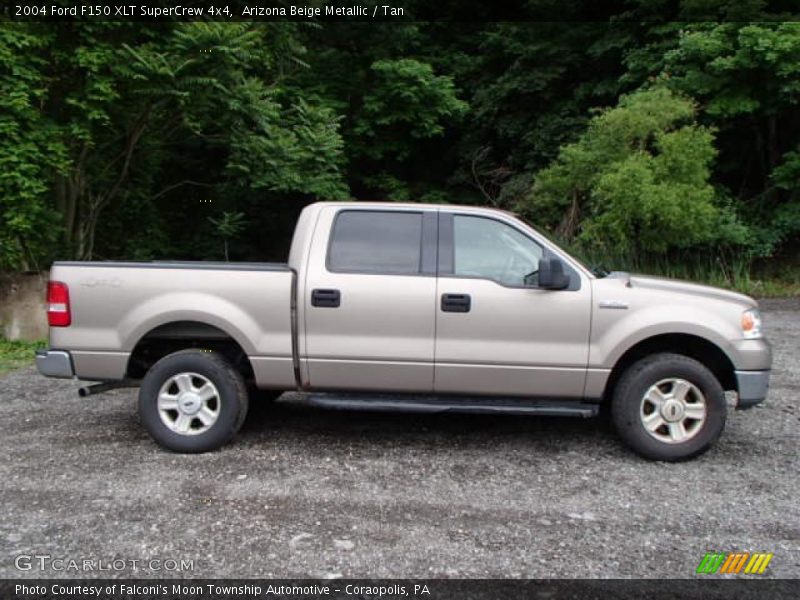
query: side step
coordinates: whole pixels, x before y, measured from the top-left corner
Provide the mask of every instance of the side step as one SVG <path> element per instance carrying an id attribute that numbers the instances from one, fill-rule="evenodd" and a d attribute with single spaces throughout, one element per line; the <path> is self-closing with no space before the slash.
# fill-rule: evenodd
<path id="1" fill-rule="evenodd" d="M 505 397 L 453 396 L 395 395 L 382 394 L 328 393 L 313 393 L 308 396 L 308 403 L 313 406 L 333 409 L 396 412 L 440 413 L 444 412 L 478 414 L 570 416 L 587 418 L 596 416 L 599 411 L 599 405 L 577 401 L 551 400 Z"/>

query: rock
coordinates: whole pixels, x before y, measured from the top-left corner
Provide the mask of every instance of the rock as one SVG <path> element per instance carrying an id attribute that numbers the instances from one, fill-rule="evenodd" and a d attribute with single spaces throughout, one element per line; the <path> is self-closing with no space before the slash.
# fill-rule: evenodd
<path id="1" fill-rule="evenodd" d="M 313 538 L 312 534 L 305 532 L 301 532 L 303 533 L 298 534 L 291 538 L 289 542 L 290 548 L 294 549 L 304 541 Z"/>
<path id="2" fill-rule="evenodd" d="M 355 546 L 354 542 L 349 540 L 345 540 L 335 539 L 334 541 L 334 545 L 337 549 L 344 550 L 352 550 Z"/>
<path id="3" fill-rule="evenodd" d="M 567 516 L 572 519 L 581 520 L 591 521 L 595 521 L 596 517 L 593 513 L 589 512 L 583 513 L 568 513 Z"/>

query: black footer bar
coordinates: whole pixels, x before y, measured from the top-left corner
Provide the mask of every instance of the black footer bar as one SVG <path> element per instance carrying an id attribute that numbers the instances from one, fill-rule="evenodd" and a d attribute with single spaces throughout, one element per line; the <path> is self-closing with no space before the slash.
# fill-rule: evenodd
<path id="1" fill-rule="evenodd" d="M 800 580 L 736 579 L 697 578 L 676 580 L 611 580 L 576 580 L 410 579 L 337 579 L 333 580 L 299 579 L 272 580 L 266 579 L 54 579 L 48 580 L 24 579 L 0 581 L 0 599 L 7 600 L 260 600 L 274 598 L 318 600 L 369 599 L 392 600 L 550 599 L 602 600 L 647 598 L 653 600 L 678 598 L 682 599 L 729 600 L 742 598 L 795 599 L 800 597 Z"/>

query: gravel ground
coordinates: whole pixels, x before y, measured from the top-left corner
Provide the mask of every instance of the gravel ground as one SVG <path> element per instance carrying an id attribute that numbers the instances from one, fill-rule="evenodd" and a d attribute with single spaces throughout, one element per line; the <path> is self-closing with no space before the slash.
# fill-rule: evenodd
<path id="1" fill-rule="evenodd" d="M 234 444 L 219 452 L 196 456 L 174 455 L 157 448 L 137 423 L 134 390 L 121 390 L 81 400 L 76 382 L 45 379 L 29 367 L 0 378 L 0 450 L 7 457 L 0 466 L 0 577 L 76 575 L 61 570 L 18 572 L 13 563 L 19 554 L 47 554 L 54 558 L 143 561 L 103 576 L 288 577 L 690 577 L 706 551 L 765 551 L 775 553 L 766 576 L 800 578 L 800 407 L 800 299 L 763 302 L 766 326 L 775 350 L 774 376 L 768 402 L 748 412 L 731 412 L 725 433 L 715 448 L 695 461 L 679 464 L 647 463 L 621 446 L 605 420 L 468 416 L 396 415 L 326 411 L 305 406 L 301 395 L 285 395 L 275 408 L 254 411 Z M 151 570 L 149 559 L 194 560 L 194 568 L 182 573 Z"/>

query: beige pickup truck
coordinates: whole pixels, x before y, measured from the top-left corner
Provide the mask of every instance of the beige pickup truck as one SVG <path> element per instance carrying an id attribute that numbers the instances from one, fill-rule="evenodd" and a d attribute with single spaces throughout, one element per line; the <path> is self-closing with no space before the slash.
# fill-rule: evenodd
<path id="1" fill-rule="evenodd" d="M 233 438 L 245 418 L 250 397 L 276 395 L 285 390 L 304 390 L 313 405 L 351 409 L 593 416 L 606 404 L 621 438 L 640 455 L 655 460 L 680 460 L 702 453 L 722 434 L 728 407 L 725 391 L 735 392 L 737 408 L 751 407 L 766 397 L 772 356 L 754 299 L 729 291 L 676 281 L 618 273 L 600 278 L 514 214 L 478 207 L 354 202 L 312 204 L 300 215 L 287 264 L 178 262 L 55 262 L 47 292 L 51 348 L 37 352 L 37 366 L 44 375 L 102 382 L 82 389 L 83 395 L 122 385 L 139 385 L 139 414 L 144 425 L 158 444 L 178 452 L 201 452 L 215 449 Z"/>

